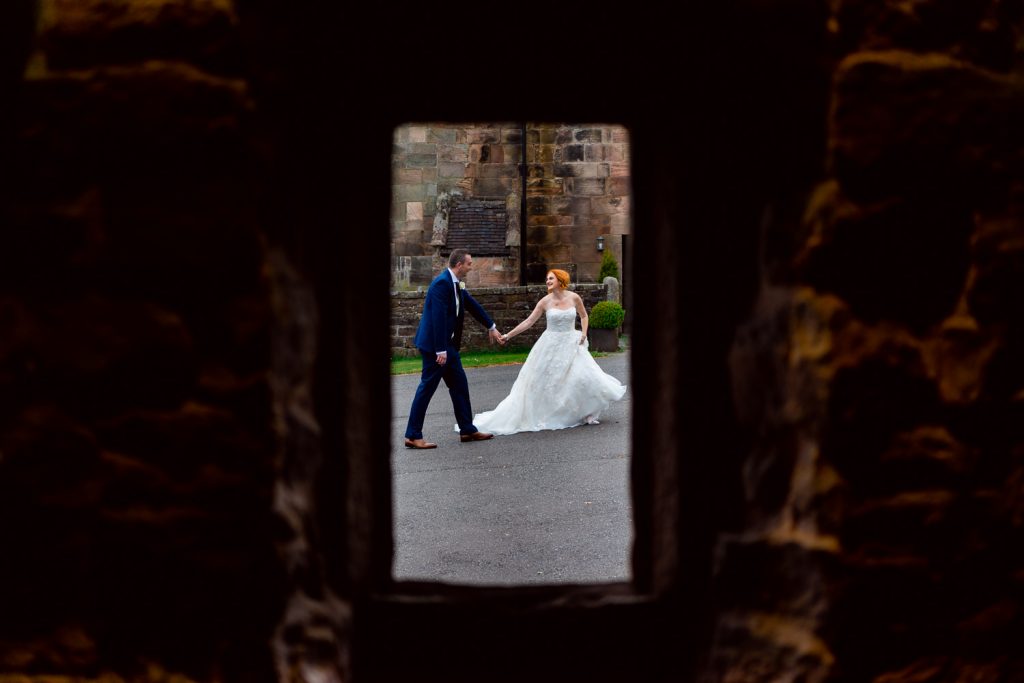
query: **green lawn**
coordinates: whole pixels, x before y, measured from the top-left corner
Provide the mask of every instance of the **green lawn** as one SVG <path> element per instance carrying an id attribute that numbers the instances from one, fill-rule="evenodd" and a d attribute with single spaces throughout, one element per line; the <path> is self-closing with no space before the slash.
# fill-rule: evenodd
<path id="1" fill-rule="evenodd" d="M 530 349 L 526 347 L 510 347 L 498 350 L 470 351 L 461 354 L 462 363 L 465 368 L 521 363 L 525 361 Z M 422 361 L 420 356 L 414 357 L 393 357 L 391 363 L 391 373 L 395 375 L 417 373 L 422 371 Z M 602 357 L 610 354 L 598 352 L 590 352 L 593 357 Z"/>

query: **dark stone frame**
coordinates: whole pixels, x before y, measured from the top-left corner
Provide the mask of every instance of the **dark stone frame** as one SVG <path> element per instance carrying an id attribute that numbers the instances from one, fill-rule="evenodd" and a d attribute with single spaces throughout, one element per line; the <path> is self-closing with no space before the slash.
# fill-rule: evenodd
<path id="1" fill-rule="evenodd" d="M 736 325 L 746 317 L 758 283 L 758 245 L 765 206 L 793 201 L 819 176 L 827 96 L 827 73 L 820 61 L 825 9 L 808 4 L 781 35 L 788 49 L 774 51 L 758 21 L 727 16 L 727 10 L 686 9 L 690 16 L 662 29 L 645 17 L 644 48 L 612 63 L 605 79 L 620 86 L 614 95 L 584 102 L 563 98 L 557 84 L 538 83 L 527 102 L 480 98 L 474 89 L 451 89 L 439 100 L 423 85 L 380 96 L 373 74 L 359 69 L 368 41 L 325 40 L 324 72 L 297 77 L 280 100 L 305 102 L 320 77 L 335 82 L 337 65 L 352 65 L 345 98 L 328 95 L 293 114 L 303 130 L 294 168 L 308 183 L 293 182 L 283 199 L 280 225 L 306 225 L 300 235 L 280 235 L 312 280 L 321 317 L 314 399 L 325 463 L 317 481 L 316 525 L 328 588 L 352 604 L 351 622 L 341 623 L 355 681 L 693 680 L 711 641 L 713 547 L 721 531 L 740 526 L 739 464 L 746 437 L 735 422 L 727 360 Z M 633 318 L 634 394 L 631 472 L 635 533 L 632 583 L 622 584 L 491 589 L 393 581 L 388 354 L 387 272 L 372 255 L 388 253 L 391 134 L 404 121 L 589 120 L 622 124 L 630 130 L 633 171 L 633 292 L 644 294 L 627 303 Z M 667 71 L 705 100 L 678 111 L 659 106 Z M 484 82 L 493 64 L 464 64 L 462 82 Z M 335 189 L 342 185 L 362 201 L 347 204 Z M 333 164 L 342 155 L 364 160 L 359 167 Z M 342 139 L 338 122 L 365 134 Z M 710 67 L 703 56 L 711 52 L 725 61 Z M 304 166 L 310 156 L 321 160 L 319 169 Z M 352 256 L 342 271 L 337 260 L 344 253 Z M 350 105 L 373 100 L 373 110 Z M 802 31 L 808 41 L 791 47 Z M 319 25 L 302 16 L 302 26 Z"/>
<path id="2" fill-rule="evenodd" d="M 644 133 L 661 122 L 635 121 L 628 110 L 610 109 L 600 118 L 629 127 L 634 146 L 635 254 L 650 255 L 636 272 L 635 290 L 656 293 L 627 303 L 635 312 L 632 345 L 633 358 L 658 358 L 658 367 L 636 362 L 630 379 L 634 393 L 631 478 L 635 532 L 631 583 L 502 588 L 498 589 L 392 581 L 390 564 L 393 552 L 390 455 L 390 396 L 386 356 L 389 309 L 336 279 L 333 261 L 316 268 L 323 326 L 320 347 L 339 351 L 320 358 L 317 402 L 328 469 L 320 490 L 347 490 L 345 504 L 323 495 L 320 518 L 327 538 L 344 538 L 348 556 L 326 546 L 330 584 L 353 600 L 352 665 L 357 681 L 479 681 L 484 670 L 489 681 L 536 680 L 678 680 L 694 670 L 710 639 L 710 578 L 713 544 L 721 518 L 709 524 L 720 506 L 737 503 L 736 492 L 723 485 L 737 460 L 727 454 L 737 446 L 721 434 L 735 434 L 725 365 L 732 332 L 743 308 L 713 299 L 681 301 L 680 291 L 696 292 L 731 268 L 754 270 L 747 261 L 725 265 L 730 248 L 697 232 L 679 230 L 669 217 L 677 201 L 670 180 L 678 167 L 675 154 L 660 148 L 658 138 Z M 365 192 L 387 207 L 390 178 L 388 153 L 393 122 L 382 123 L 362 156 L 382 162 L 366 182 Z M 383 229 L 355 235 L 360 252 L 379 253 L 386 249 L 387 209 L 361 217 Z M 379 291 L 387 292 L 385 278 L 369 264 L 357 266 L 361 280 L 379 280 Z M 721 454 L 711 459 L 683 457 L 684 452 Z M 707 185 L 695 172 L 680 182 Z M 753 254 L 756 232 L 749 232 L 746 254 Z M 338 251 L 340 244 L 316 249 L 319 255 Z M 417 113 L 417 118 L 440 118 L 439 112 Z M 708 334 L 686 335 L 685 329 L 702 329 Z M 566 119 L 583 118 L 574 111 Z"/>
<path id="3" fill-rule="evenodd" d="M 389 421 L 380 418 L 391 409 L 387 381 L 379 393 L 380 378 L 388 376 L 383 356 L 372 364 L 346 365 L 347 374 L 361 373 L 357 385 L 376 387 L 369 398 L 374 410 L 368 415 L 368 396 L 347 395 L 344 412 L 361 414 L 344 433 L 349 468 L 348 509 L 352 511 L 372 500 L 371 513 L 348 517 L 348 573 L 354 605 L 352 655 L 356 680 L 479 681 L 484 670 L 488 681 L 537 679 L 537 667 L 550 665 L 552 679 L 622 680 L 637 674 L 637 663 L 645 660 L 654 680 L 678 678 L 686 660 L 665 657 L 691 627 L 682 622 L 679 552 L 680 538 L 676 425 L 676 409 L 684 400 L 672 378 L 680 372 L 677 356 L 656 353 L 656 348 L 672 348 L 681 322 L 672 312 L 655 317 L 648 305 L 638 301 L 632 353 L 636 357 L 663 357 L 663 366 L 636 364 L 630 379 L 634 392 L 631 480 L 634 520 L 632 582 L 497 588 L 392 580 L 390 562 L 393 553 Z M 677 250 L 675 231 L 650 230 L 636 234 L 636 252 L 649 248 L 661 254 L 663 265 L 637 273 L 637 288 L 657 289 Z M 373 323 L 347 342 L 358 347 L 356 353 L 365 356 L 387 331 L 389 309 L 362 311 Z M 640 190 L 635 200 L 637 212 L 665 201 Z M 387 152 L 392 130 L 380 126 L 379 150 Z M 508 648 L 532 651 L 518 662 L 508 662 Z M 386 152 L 372 157 L 369 151 L 365 157 L 381 159 L 381 175 L 388 169 Z M 458 656 L 436 657 L 454 645 Z M 503 662 L 504 669 L 491 673 L 494 662 Z M 388 214 L 384 210 L 375 222 L 383 222 Z M 612 123 L 630 124 L 614 116 Z M 376 252 L 387 245 L 369 247 Z"/>

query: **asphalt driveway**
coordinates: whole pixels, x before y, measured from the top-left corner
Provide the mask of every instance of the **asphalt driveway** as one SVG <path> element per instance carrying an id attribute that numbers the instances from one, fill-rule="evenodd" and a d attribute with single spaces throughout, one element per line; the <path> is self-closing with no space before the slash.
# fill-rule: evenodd
<path id="1" fill-rule="evenodd" d="M 632 525 L 629 491 L 629 447 L 631 392 L 603 413 L 600 424 L 569 429 L 498 436 L 486 442 L 460 443 L 450 400 L 443 383 L 433 397 L 426 416 L 424 437 L 440 446 L 432 450 L 409 450 L 402 445 L 409 409 L 420 375 L 393 376 L 392 464 L 395 483 L 395 578 L 399 580 L 425 580 L 467 584 L 584 583 L 628 580 Z M 491 409 L 508 393 L 521 365 L 467 369 L 474 413 Z M 628 352 L 597 359 L 602 368 L 628 385 Z"/>

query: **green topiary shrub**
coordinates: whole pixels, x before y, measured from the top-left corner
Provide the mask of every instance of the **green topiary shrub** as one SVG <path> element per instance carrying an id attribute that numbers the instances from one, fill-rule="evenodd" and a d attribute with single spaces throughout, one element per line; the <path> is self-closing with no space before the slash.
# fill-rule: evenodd
<path id="1" fill-rule="evenodd" d="M 621 326 L 625 316 L 625 312 L 622 306 L 616 302 L 612 301 L 601 301 L 595 305 L 589 315 L 589 323 L 590 327 L 600 329 L 616 329 Z"/>
<path id="2" fill-rule="evenodd" d="M 604 250 L 598 278 L 598 282 L 603 282 L 605 277 L 613 277 L 620 280 L 618 263 L 610 250 Z"/>

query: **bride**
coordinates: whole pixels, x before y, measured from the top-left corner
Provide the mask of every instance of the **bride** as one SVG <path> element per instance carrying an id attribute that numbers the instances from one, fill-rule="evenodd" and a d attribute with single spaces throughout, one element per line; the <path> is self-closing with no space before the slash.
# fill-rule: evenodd
<path id="1" fill-rule="evenodd" d="M 476 415 L 473 420 L 478 429 L 500 435 L 505 435 L 519 432 L 569 428 L 583 424 L 599 424 L 598 416 L 610 403 L 623 397 L 627 387 L 614 377 L 604 372 L 589 353 L 587 339 L 588 316 L 581 297 L 567 289 L 570 281 L 568 272 L 556 269 L 548 272 L 546 278 L 547 294 L 539 300 L 532 313 L 522 322 L 502 337 L 506 341 L 530 328 L 542 315 L 546 316 L 546 328 L 531 350 L 508 396 L 493 410 Z M 582 331 L 575 329 L 576 314 L 580 316 Z"/>

